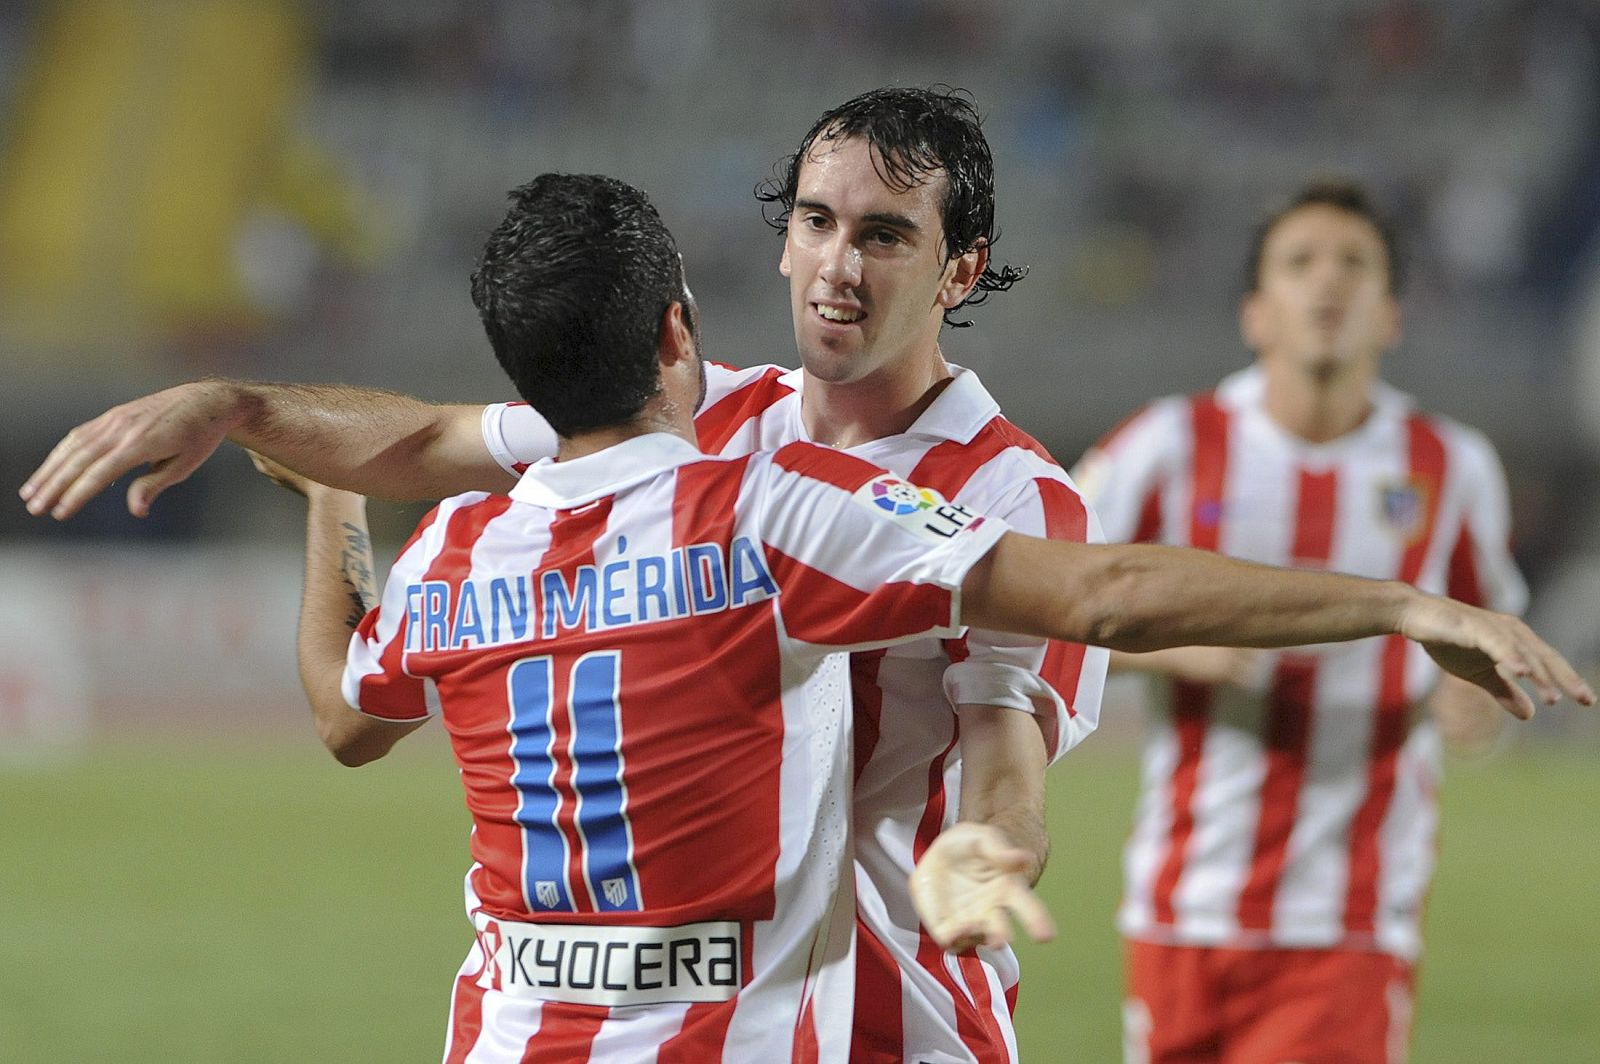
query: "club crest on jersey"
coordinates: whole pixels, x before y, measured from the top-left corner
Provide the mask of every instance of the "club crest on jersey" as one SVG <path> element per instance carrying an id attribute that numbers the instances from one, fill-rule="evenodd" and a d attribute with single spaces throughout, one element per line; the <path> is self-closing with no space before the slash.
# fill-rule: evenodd
<path id="1" fill-rule="evenodd" d="M 624 880 L 620 878 L 608 878 L 603 881 L 602 888 L 605 899 L 614 907 L 620 907 L 627 900 L 628 894 L 627 886 Z"/>
<path id="2" fill-rule="evenodd" d="M 539 880 L 536 884 L 536 900 L 542 907 L 553 908 L 557 906 L 560 900 L 560 895 L 556 883 L 548 880 Z"/>
<path id="3" fill-rule="evenodd" d="M 1420 480 L 1409 479 L 1402 481 L 1379 484 L 1379 509 L 1384 522 L 1395 532 L 1396 536 L 1408 545 L 1417 542 L 1425 528 L 1429 500 L 1427 486 Z"/>
<path id="4" fill-rule="evenodd" d="M 919 487 L 890 474 L 883 474 L 861 486 L 853 496 L 858 503 L 880 517 L 886 517 L 902 527 L 930 541 L 937 542 L 949 539 L 964 529 L 979 525 L 983 518 L 963 506 L 948 502 L 935 491 Z"/>

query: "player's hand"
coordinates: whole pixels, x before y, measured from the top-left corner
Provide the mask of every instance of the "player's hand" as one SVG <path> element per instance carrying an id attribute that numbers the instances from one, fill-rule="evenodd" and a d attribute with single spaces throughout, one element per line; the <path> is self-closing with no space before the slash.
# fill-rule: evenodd
<path id="1" fill-rule="evenodd" d="M 926 850 L 910 877 L 911 896 L 920 920 L 943 950 L 960 951 L 980 945 L 996 949 L 1011 942 L 1013 919 L 1035 940 L 1050 941 L 1057 932 L 1049 913 L 1025 878 L 1033 860 L 1028 851 L 1011 845 L 996 827 L 962 822 L 943 831 Z"/>
<path id="2" fill-rule="evenodd" d="M 304 497 L 309 497 L 310 492 L 318 486 L 315 482 L 274 460 L 247 448 L 245 450 L 256 470 L 277 484 Z"/>
<path id="3" fill-rule="evenodd" d="M 1444 598 L 1418 593 L 1410 600 L 1402 615 L 1399 633 L 1420 643 L 1442 669 L 1485 690 L 1516 718 L 1526 720 L 1534 716 L 1534 703 L 1517 681 L 1526 680 L 1546 705 L 1555 704 L 1564 694 L 1586 706 L 1595 704 L 1595 694 L 1565 659 L 1517 618 L 1472 607 Z"/>
<path id="4" fill-rule="evenodd" d="M 240 391 L 227 381 L 201 381 L 175 387 L 120 405 L 69 431 L 18 491 L 30 513 L 64 520 L 76 514 L 84 504 L 130 470 L 148 464 L 150 469 L 132 482 L 127 493 L 128 510 L 136 517 L 146 516 L 154 499 L 165 489 L 187 478 L 221 443 L 229 430 L 245 417 Z"/>

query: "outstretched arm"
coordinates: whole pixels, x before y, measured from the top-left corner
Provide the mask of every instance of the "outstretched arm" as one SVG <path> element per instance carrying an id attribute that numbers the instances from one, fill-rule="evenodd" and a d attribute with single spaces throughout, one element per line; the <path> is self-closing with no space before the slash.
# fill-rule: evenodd
<path id="1" fill-rule="evenodd" d="M 299 670 L 318 732 L 330 752 L 344 765 L 355 767 L 385 756 L 399 740 L 426 721 L 390 722 L 361 714 L 346 704 L 340 688 L 350 638 L 378 597 L 373 555 L 367 528 L 364 497 L 311 482 L 276 463 L 252 454 L 256 467 L 274 481 L 306 497 L 308 506 L 306 568 L 298 641 Z"/>
<path id="2" fill-rule="evenodd" d="M 1519 620 L 1427 594 L 1403 583 L 1263 566 L 1193 549 L 1135 545 L 1105 546 L 1050 542 L 1008 532 L 968 574 L 961 588 L 964 623 L 1140 652 L 1182 645 L 1295 646 L 1397 633 L 1420 643 L 1443 669 L 1488 691 L 1515 717 L 1531 718 L 1534 705 L 1515 680 L 1528 679 L 1546 703 L 1554 703 L 1564 693 L 1589 706 L 1595 695 L 1565 660 Z"/>
<path id="3" fill-rule="evenodd" d="M 128 487 L 129 512 L 143 517 L 160 491 L 187 478 L 227 438 L 314 480 L 373 496 L 400 499 L 438 498 L 468 490 L 507 490 L 514 481 L 484 448 L 479 426 L 482 407 L 433 405 L 396 393 L 344 386 L 256 383 L 214 379 L 185 384 L 122 404 L 69 431 L 19 490 L 30 513 L 67 519 L 122 475 L 144 464 L 151 467 Z"/>
<path id="4" fill-rule="evenodd" d="M 1047 909 L 1030 888 L 1042 872 L 1049 848 L 1045 824 L 1045 772 L 1047 756 L 1041 731 L 1033 715 L 995 706 L 958 706 L 962 760 L 960 822 L 940 834 L 924 853 L 911 877 L 911 895 L 922 923 L 942 949 L 958 951 L 979 945 L 995 948 L 1009 943 L 1014 919 L 1035 939 L 1044 942 L 1055 934 Z"/>

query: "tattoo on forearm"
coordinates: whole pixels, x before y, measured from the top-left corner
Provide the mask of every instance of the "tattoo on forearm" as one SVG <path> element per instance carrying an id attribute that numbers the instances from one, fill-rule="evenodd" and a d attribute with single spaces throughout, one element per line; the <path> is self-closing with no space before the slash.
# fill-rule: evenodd
<path id="1" fill-rule="evenodd" d="M 346 621 L 348 627 L 353 631 L 376 601 L 373 557 L 370 538 L 366 530 L 355 524 L 345 522 L 341 524 L 344 535 L 340 561 L 341 573 L 348 587 L 351 609 Z"/>

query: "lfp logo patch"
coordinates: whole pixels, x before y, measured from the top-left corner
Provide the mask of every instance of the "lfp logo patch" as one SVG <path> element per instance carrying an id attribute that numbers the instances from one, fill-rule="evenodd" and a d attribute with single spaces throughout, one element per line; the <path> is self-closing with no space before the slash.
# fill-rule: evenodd
<path id="1" fill-rule="evenodd" d="M 873 504 L 882 510 L 895 516 L 903 516 L 940 506 L 944 502 L 937 494 L 891 476 L 885 475 L 879 477 L 870 483 L 869 492 Z"/>
<path id="2" fill-rule="evenodd" d="M 977 527 L 983 520 L 979 515 L 961 505 L 948 502 L 937 492 L 916 486 L 890 474 L 883 474 L 861 486 L 853 495 L 853 500 L 880 519 L 889 521 L 929 542 L 936 543 L 947 541 L 964 529 Z"/>

